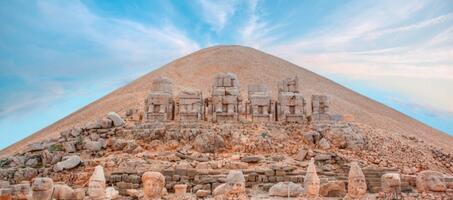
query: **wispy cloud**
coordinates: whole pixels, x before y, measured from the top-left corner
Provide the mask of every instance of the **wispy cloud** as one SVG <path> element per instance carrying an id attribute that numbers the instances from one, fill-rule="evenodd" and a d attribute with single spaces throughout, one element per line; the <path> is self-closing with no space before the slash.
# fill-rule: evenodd
<path id="1" fill-rule="evenodd" d="M 234 0 L 227 1 L 215 0 L 217 1 L 207 0 L 199 0 L 198 2 L 201 6 L 202 11 L 201 12 L 202 15 L 204 20 L 210 25 L 215 32 L 218 32 L 222 30 L 227 24 L 229 20 L 234 14 L 237 8 L 238 2 Z"/>

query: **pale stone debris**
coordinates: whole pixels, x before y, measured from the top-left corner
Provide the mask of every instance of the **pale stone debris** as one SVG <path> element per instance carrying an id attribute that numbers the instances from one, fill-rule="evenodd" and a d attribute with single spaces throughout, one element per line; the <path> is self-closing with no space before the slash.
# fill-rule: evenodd
<path id="1" fill-rule="evenodd" d="M 274 106 L 274 102 L 273 102 L 268 90 L 268 88 L 264 85 L 249 85 L 248 88 L 248 99 L 246 107 L 246 112 L 247 118 L 250 114 L 250 116 L 254 122 L 264 122 L 273 121 Z"/>
<path id="2" fill-rule="evenodd" d="M 203 118 L 204 106 L 203 99 L 201 91 L 197 90 L 187 90 L 187 89 L 180 92 L 177 98 L 176 115 L 178 120 L 181 121 L 195 121 L 202 120 Z"/>
<path id="3" fill-rule="evenodd" d="M 278 98 L 277 113 L 277 117 L 278 121 L 289 122 L 303 122 L 305 117 L 305 110 L 304 108 L 305 104 L 305 100 L 303 96 L 299 90 L 299 79 L 296 77 L 292 78 L 288 78 L 279 82 L 278 85 Z"/>
<path id="4" fill-rule="evenodd" d="M 164 77 L 159 77 L 153 81 L 151 91 L 148 96 L 145 100 L 145 116 L 147 121 L 164 121 L 173 120 L 174 116 L 174 109 L 173 92 L 173 88 L 172 90 L 173 85 L 172 81 L 168 78 Z"/>

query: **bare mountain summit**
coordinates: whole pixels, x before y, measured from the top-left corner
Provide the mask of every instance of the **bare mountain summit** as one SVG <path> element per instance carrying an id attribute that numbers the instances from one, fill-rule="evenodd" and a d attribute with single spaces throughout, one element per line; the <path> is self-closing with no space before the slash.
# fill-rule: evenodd
<path id="1" fill-rule="evenodd" d="M 234 46 L 217 46 L 198 51 L 168 64 L 103 97 L 61 120 L 0 152 L 0 199 L 116 199 L 120 200 L 147 199 L 193 200 L 198 199 L 218 200 L 279 199 L 453 199 L 453 138 L 385 106 L 294 64 L 248 47 Z"/>
<path id="2" fill-rule="evenodd" d="M 7 155 L 15 152 L 25 145 L 46 138 L 57 137 L 60 131 L 87 123 L 104 115 L 111 110 L 120 113 L 134 107 L 143 108 L 143 100 L 150 90 L 152 80 L 160 76 L 170 77 L 175 83 L 175 93 L 186 88 L 194 88 L 202 90 L 203 94 L 209 94 L 212 80 L 216 73 L 223 72 L 231 72 L 237 74 L 242 86 L 253 84 L 266 84 L 271 90 L 272 95 L 276 97 L 276 89 L 278 81 L 291 76 L 299 76 L 302 93 L 306 96 L 316 93 L 328 94 L 331 98 L 331 108 L 333 112 L 340 114 L 351 114 L 357 122 L 383 129 L 390 130 L 392 134 L 397 134 L 416 137 L 427 143 L 453 151 L 453 138 L 442 132 L 432 128 L 397 111 L 361 95 L 304 68 L 252 48 L 240 46 L 216 46 L 203 49 L 178 59 L 151 72 L 60 120 L 21 141 L 2 150 L 0 155 Z M 241 92 L 244 96 L 248 87 L 241 87 Z"/>

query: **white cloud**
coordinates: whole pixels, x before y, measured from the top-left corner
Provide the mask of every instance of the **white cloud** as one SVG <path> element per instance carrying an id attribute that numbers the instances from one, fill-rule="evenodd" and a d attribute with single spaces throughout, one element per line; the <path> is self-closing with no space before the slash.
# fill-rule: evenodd
<path id="1" fill-rule="evenodd" d="M 215 1 L 211 0 L 200 0 L 198 1 L 201 7 L 201 12 L 204 20 L 211 26 L 214 31 L 218 32 L 222 30 L 227 24 L 229 20 L 234 14 L 235 13 L 238 2 L 234 0 L 230 0 L 224 1 L 219 0 Z"/>
<path id="2" fill-rule="evenodd" d="M 413 19 L 418 16 L 418 12 L 427 9 L 428 1 L 415 1 L 410 3 L 394 1 L 382 1 L 372 6 L 368 5 L 362 1 L 356 1 L 344 6 L 327 18 L 329 22 L 327 26 L 321 27 L 314 31 L 301 37 L 281 42 L 276 41 L 262 47 L 267 51 L 291 61 L 299 65 L 321 74 L 334 74 L 368 83 L 372 87 L 403 94 L 414 98 L 417 104 L 434 111 L 442 110 L 453 114 L 453 93 L 447 91 L 453 90 L 453 41 L 451 37 L 453 21 L 453 13 L 441 15 L 407 24 L 408 19 Z M 401 42 L 410 37 L 411 42 Z"/>

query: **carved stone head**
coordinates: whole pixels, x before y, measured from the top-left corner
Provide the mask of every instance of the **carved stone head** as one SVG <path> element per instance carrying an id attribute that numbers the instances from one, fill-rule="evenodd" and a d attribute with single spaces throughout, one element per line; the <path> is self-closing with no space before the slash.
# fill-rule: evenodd
<path id="1" fill-rule="evenodd" d="M 94 171 L 91 177 L 90 178 L 88 185 L 88 196 L 93 199 L 104 199 L 105 197 L 106 179 L 105 181 L 104 171 L 102 166 L 96 166 Z"/>
<path id="2" fill-rule="evenodd" d="M 145 172 L 142 176 L 142 181 L 144 189 L 144 195 L 145 199 L 149 200 L 154 199 L 159 199 L 161 198 L 161 194 L 164 188 L 165 184 L 165 178 L 161 173 L 157 172 Z"/>
<path id="3" fill-rule="evenodd" d="M 312 157 L 309 163 L 304 181 L 304 192 L 306 197 L 315 197 L 319 196 L 320 182 L 320 180 L 318 176 L 317 177 L 316 167 L 314 163 L 314 159 Z"/>
<path id="4" fill-rule="evenodd" d="M 366 182 L 365 177 L 358 163 L 354 162 L 353 162 L 350 169 L 349 173 L 348 182 L 348 195 L 353 198 L 358 198 L 367 194 L 367 186 Z"/>
<path id="5" fill-rule="evenodd" d="M 52 196 L 54 186 L 53 181 L 53 180 L 49 178 L 39 177 L 40 178 L 35 178 L 32 182 L 31 188 L 32 190 L 32 199 L 34 200 L 38 200 L 51 199 L 51 194 Z"/>
<path id="6" fill-rule="evenodd" d="M 227 193 L 231 194 L 235 194 L 244 193 L 245 191 L 245 179 L 243 174 L 241 171 L 231 170 L 227 176 L 227 180 L 226 180 L 228 185 L 228 189 Z"/>

